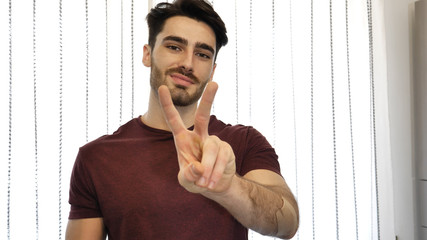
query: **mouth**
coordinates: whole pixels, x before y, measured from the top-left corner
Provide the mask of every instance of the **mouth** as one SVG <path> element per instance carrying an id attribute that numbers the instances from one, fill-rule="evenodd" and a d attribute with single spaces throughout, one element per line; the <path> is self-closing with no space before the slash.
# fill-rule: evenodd
<path id="1" fill-rule="evenodd" d="M 187 87 L 194 84 L 195 82 L 190 78 L 181 74 L 177 73 L 173 73 L 169 75 L 172 79 L 175 84 L 178 85 L 182 86 Z"/>

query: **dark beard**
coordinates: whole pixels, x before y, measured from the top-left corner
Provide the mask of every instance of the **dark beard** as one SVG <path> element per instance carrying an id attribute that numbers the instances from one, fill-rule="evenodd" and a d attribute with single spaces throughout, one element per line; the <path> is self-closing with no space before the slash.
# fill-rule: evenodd
<path id="1" fill-rule="evenodd" d="M 179 73 L 191 78 L 194 82 L 199 84 L 199 87 L 194 94 L 190 95 L 186 90 L 186 87 L 178 85 L 174 88 L 170 90 L 172 100 L 175 106 L 188 106 L 197 102 L 200 98 L 208 81 L 202 82 L 193 75 L 191 73 L 187 74 L 183 72 L 183 70 L 179 68 L 175 68 L 167 70 L 163 76 L 161 72 L 153 62 L 152 63 L 150 78 L 150 84 L 152 89 L 156 92 L 161 85 L 166 85 L 166 78 L 169 74 L 174 73 Z"/>

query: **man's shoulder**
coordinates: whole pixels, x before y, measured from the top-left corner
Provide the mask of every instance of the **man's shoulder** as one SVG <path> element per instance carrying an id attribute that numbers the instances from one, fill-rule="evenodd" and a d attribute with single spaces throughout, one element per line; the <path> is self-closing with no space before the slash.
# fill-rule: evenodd
<path id="1" fill-rule="evenodd" d="M 109 134 L 108 133 L 97 138 L 87 143 L 80 148 L 84 150 L 98 148 L 102 146 L 113 144 L 117 144 L 115 143 L 120 142 L 127 141 L 125 140 L 131 138 L 135 135 L 138 128 L 137 118 L 135 118 L 122 125 L 116 130 L 113 133 Z"/>
<path id="2" fill-rule="evenodd" d="M 251 126 L 240 124 L 234 124 L 225 123 L 217 118 L 216 116 L 212 115 L 210 121 L 209 130 L 211 134 L 216 135 L 223 135 L 221 134 L 230 135 L 236 135 L 241 136 L 242 134 L 245 135 L 250 134 L 248 133 L 255 131 L 256 133 L 256 129 L 255 129 Z"/>
<path id="3" fill-rule="evenodd" d="M 252 126 L 240 124 L 227 124 L 218 119 L 214 116 L 213 116 L 210 123 L 209 130 L 209 134 L 218 136 L 222 140 L 227 142 L 232 145 L 235 144 L 241 145 L 245 145 L 249 142 L 257 142 L 261 140 L 261 142 L 265 141 L 265 137 L 257 130 Z"/>

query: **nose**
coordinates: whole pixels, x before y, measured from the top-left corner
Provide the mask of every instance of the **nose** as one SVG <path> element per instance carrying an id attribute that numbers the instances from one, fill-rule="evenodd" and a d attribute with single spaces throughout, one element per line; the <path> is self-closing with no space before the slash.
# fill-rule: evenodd
<path id="1" fill-rule="evenodd" d="M 182 57 L 179 68 L 180 67 L 183 70 L 185 74 L 192 73 L 193 71 L 193 56 L 192 51 L 189 51 L 185 53 L 187 54 L 183 54 Z"/>

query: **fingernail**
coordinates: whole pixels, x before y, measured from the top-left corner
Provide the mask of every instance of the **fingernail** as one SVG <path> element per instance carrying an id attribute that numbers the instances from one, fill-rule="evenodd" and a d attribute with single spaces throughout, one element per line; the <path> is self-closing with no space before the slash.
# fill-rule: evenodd
<path id="1" fill-rule="evenodd" d="M 213 189 L 215 185 L 215 182 L 213 181 L 212 180 L 209 184 L 208 188 L 211 189 Z"/>
<path id="2" fill-rule="evenodd" d="M 198 182 L 200 186 L 205 186 L 206 184 L 206 179 L 203 177 L 202 176 L 199 180 L 199 182 Z"/>

